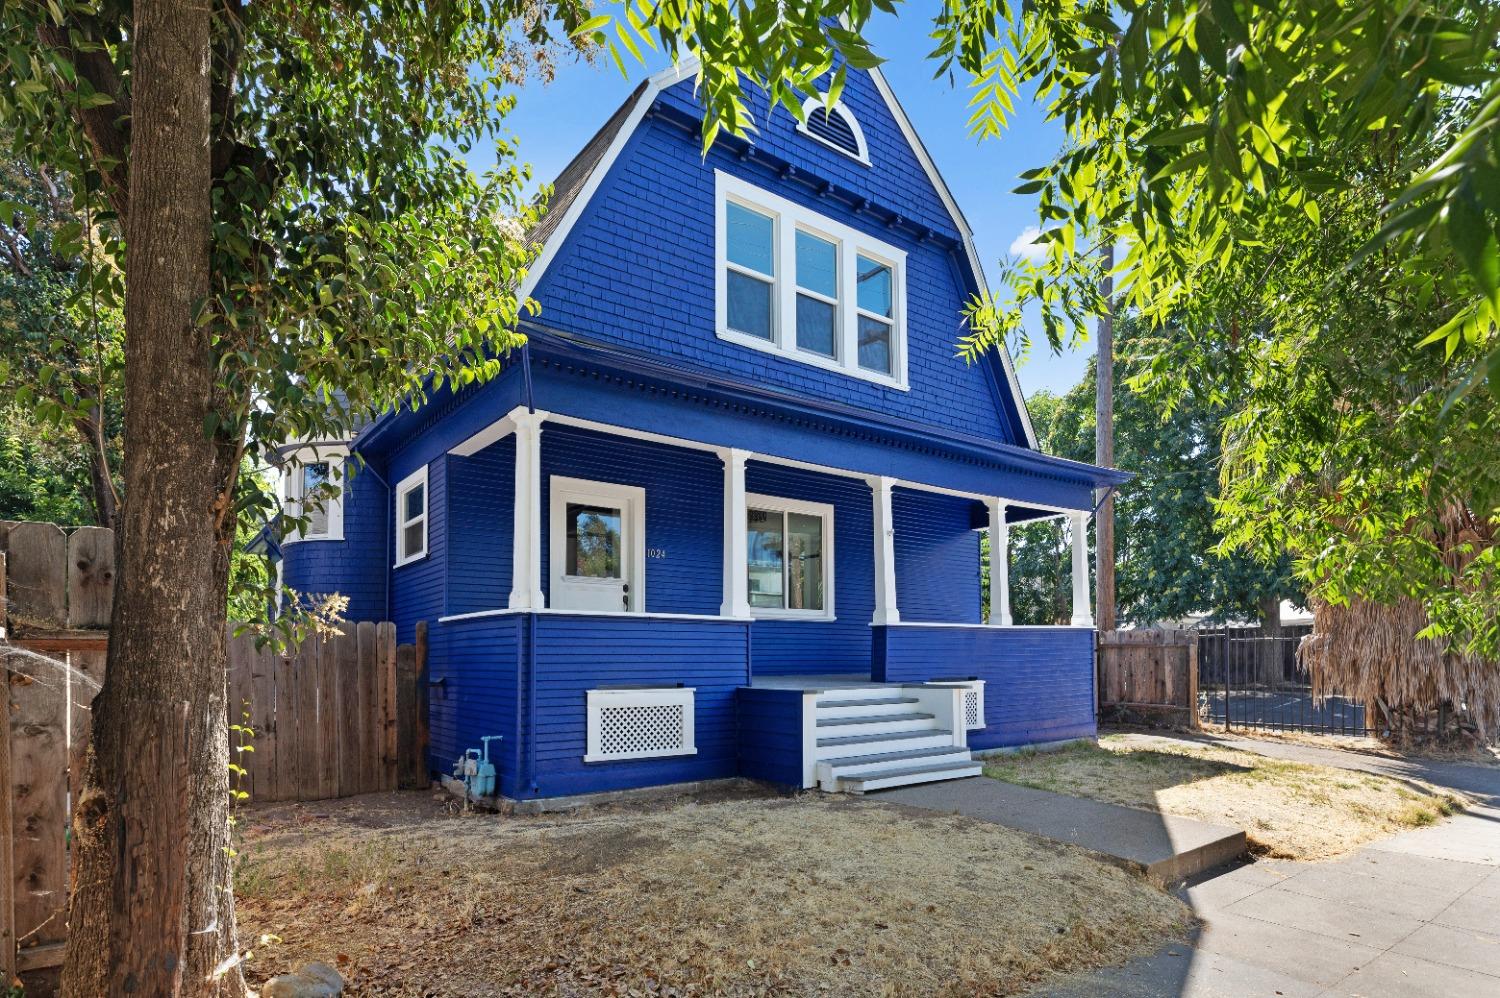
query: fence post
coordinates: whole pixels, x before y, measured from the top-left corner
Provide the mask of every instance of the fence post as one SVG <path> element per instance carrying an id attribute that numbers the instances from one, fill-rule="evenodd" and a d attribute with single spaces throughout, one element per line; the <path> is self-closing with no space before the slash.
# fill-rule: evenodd
<path id="1" fill-rule="evenodd" d="M 1195 630 L 1188 632 L 1188 687 L 1189 723 L 1193 730 L 1201 730 L 1201 719 L 1199 713 L 1199 633 Z"/>

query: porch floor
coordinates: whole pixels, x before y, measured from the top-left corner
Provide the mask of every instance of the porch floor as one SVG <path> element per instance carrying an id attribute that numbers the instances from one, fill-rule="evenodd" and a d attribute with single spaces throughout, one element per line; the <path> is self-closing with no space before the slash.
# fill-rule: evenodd
<path id="1" fill-rule="evenodd" d="M 875 682 L 867 675 L 844 673 L 846 674 L 814 675 L 761 676 L 753 676 L 749 684 L 749 688 L 770 689 L 794 689 L 813 692 L 829 689 L 868 688 L 904 685 L 899 683 L 887 683 Z"/>

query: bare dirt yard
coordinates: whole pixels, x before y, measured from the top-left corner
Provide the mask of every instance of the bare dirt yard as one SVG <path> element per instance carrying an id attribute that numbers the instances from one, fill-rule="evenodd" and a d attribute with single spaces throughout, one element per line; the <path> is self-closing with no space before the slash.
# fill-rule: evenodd
<path id="1" fill-rule="evenodd" d="M 1144 734 L 1130 733 L 1101 736 L 1097 745 L 1082 743 L 1052 752 L 1024 753 L 987 760 L 985 775 L 1036 788 L 1182 816 L 1245 829 L 1252 852 L 1267 857 L 1301 860 L 1330 859 L 1406 829 L 1430 824 L 1464 806 L 1463 800 L 1451 792 L 1416 783 L 1341 769 L 1278 760 L 1252 753 Z"/>
<path id="2" fill-rule="evenodd" d="M 247 971 L 253 986 L 315 958 L 336 964 L 356 994 L 443 996 L 528 995 L 1001 995 L 1027 989 L 1050 975 L 1124 961 L 1190 929 L 1191 914 L 1177 899 L 1082 852 L 993 825 L 865 800 L 808 795 L 781 797 L 749 790 L 598 807 L 570 814 L 531 817 L 459 814 L 429 792 L 374 795 L 313 804 L 269 805 L 241 813 L 237 888 L 242 942 L 255 950 Z"/>

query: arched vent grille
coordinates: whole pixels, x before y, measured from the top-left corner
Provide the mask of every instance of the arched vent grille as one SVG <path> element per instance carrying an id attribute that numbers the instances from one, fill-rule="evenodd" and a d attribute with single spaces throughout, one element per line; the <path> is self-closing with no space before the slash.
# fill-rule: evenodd
<path id="1" fill-rule="evenodd" d="M 807 127 L 809 132 L 852 156 L 859 157 L 859 145 L 852 128 L 844 113 L 837 109 L 831 110 L 819 105 L 808 113 Z"/>

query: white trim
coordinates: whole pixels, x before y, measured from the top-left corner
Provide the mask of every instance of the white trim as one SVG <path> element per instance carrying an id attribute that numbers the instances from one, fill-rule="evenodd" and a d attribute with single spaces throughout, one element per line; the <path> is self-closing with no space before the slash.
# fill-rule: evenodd
<path id="1" fill-rule="evenodd" d="M 747 618 L 718 615 L 662 612 L 632 612 L 627 614 L 608 611 L 561 609 L 549 607 L 535 610 L 523 608 L 500 608 L 439 617 L 439 622 L 452 622 L 527 613 L 557 616 L 568 616 L 681 620 L 739 623 L 749 623 Z"/>
<path id="2" fill-rule="evenodd" d="M 892 509 L 892 491 L 896 480 L 883 476 L 872 476 L 866 480 L 872 491 L 872 510 L 874 598 L 873 624 L 892 624 L 900 621 L 895 573 L 894 528 Z"/>
<path id="3" fill-rule="evenodd" d="M 428 465 L 424 465 L 397 483 L 394 490 L 395 549 L 397 557 L 393 567 L 398 568 L 427 557 L 430 546 L 429 528 L 431 512 L 431 490 L 429 486 Z M 405 496 L 419 486 L 423 489 L 423 512 L 419 517 L 405 518 L 403 510 Z M 408 552 L 403 550 L 405 528 L 420 521 L 422 529 L 422 542 L 420 551 Z"/>
<path id="4" fill-rule="evenodd" d="M 641 759 L 695 755 L 695 687 L 659 687 L 654 688 L 619 690 L 605 690 L 593 689 L 586 691 L 586 747 L 585 762 L 608 762 Z M 603 711 L 608 708 L 627 709 L 636 708 L 681 707 L 680 747 L 665 749 L 642 749 L 604 753 Z"/>
<path id="5" fill-rule="evenodd" d="M 1079 511 L 1071 514 L 1072 584 L 1072 615 L 1070 623 L 1076 627 L 1094 627 L 1094 622 L 1091 607 L 1087 549 L 1087 524 L 1090 513 Z"/>
<path id="6" fill-rule="evenodd" d="M 621 577 L 628 608 L 621 611 L 595 611 L 600 613 L 633 614 L 646 607 L 645 510 L 646 492 L 643 488 L 607 482 L 553 475 L 549 479 L 549 544 L 550 590 L 554 609 L 567 610 L 558 606 L 560 593 L 572 577 L 564 575 L 567 531 L 564 526 L 567 501 L 619 503 L 626 518 L 622 524 L 627 549 L 621 552 Z"/>
<path id="7" fill-rule="evenodd" d="M 748 451 L 727 447 L 718 452 L 724 464 L 724 479 L 722 577 L 721 615 L 748 619 L 751 615 L 748 599 L 748 576 L 747 503 L 745 474 L 746 462 L 752 455 Z"/>
<path id="8" fill-rule="evenodd" d="M 505 417 L 512 423 L 516 437 L 513 490 L 512 587 L 509 599 L 510 607 L 518 609 L 540 609 L 545 607 L 546 599 L 541 587 L 541 492 L 540 458 L 542 424 L 550 415 L 544 411 L 529 411 L 525 406 L 518 406 Z"/>
<path id="9" fill-rule="evenodd" d="M 810 621 L 830 621 L 835 619 L 835 587 L 834 508 L 831 504 L 800 500 L 748 492 L 745 497 L 746 514 L 752 508 L 783 513 L 783 567 L 785 572 L 786 561 L 785 540 L 785 514 L 792 513 L 819 517 L 822 526 L 821 551 L 824 608 L 820 610 L 801 609 L 748 607 L 752 619 L 776 619 Z M 744 570 L 748 574 L 748 540 Z M 783 590 L 783 601 L 787 593 Z"/>
<path id="10" fill-rule="evenodd" d="M 977 623 L 931 622 L 904 620 L 888 625 L 871 625 L 878 626 L 948 628 L 964 628 L 985 631 L 993 630 L 989 625 Z M 1048 625 L 1010 625 L 1004 629 L 1008 630 L 1091 630 L 1093 625 Z"/>
<path id="11" fill-rule="evenodd" d="M 325 443 L 297 447 L 284 453 L 278 481 L 279 496 L 293 516 L 302 516 L 302 501 L 305 496 L 305 469 L 312 464 L 325 463 L 329 466 L 328 481 L 337 486 L 337 495 L 326 500 L 323 506 L 326 528 L 320 534 L 293 532 L 280 539 L 282 544 L 325 542 L 340 542 L 344 541 L 344 499 L 347 488 L 347 467 L 348 445 L 344 443 Z"/>
<path id="12" fill-rule="evenodd" d="M 716 332 L 720 339 L 786 359 L 832 371 L 907 392 L 906 252 L 868 233 L 843 224 L 721 170 L 715 170 L 715 268 Z M 772 337 L 768 340 L 732 329 L 728 324 L 728 269 L 750 273 L 727 259 L 727 206 L 730 202 L 773 219 Z M 796 335 L 796 301 L 799 290 L 795 272 L 795 240 L 798 230 L 835 243 L 839 292 L 835 305 L 836 356 L 832 357 L 799 348 Z M 862 367 L 858 361 L 857 258 L 863 256 L 890 268 L 892 283 L 892 316 L 879 318 L 890 325 L 890 373 L 882 373 Z M 768 276 L 756 271 L 751 275 L 763 280 Z"/>
<path id="13" fill-rule="evenodd" d="M 447 452 L 452 455 L 462 457 L 469 457 L 517 431 L 515 421 L 508 416 L 494 422 L 459 443 Z"/>
<path id="14" fill-rule="evenodd" d="M 813 132 L 807 127 L 806 120 L 811 111 L 827 107 L 825 94 L 816 94 L 805 99 L 802 107 L 803 119 L 796 124 L 798 132 L 849 158 L 853 159 L 867 167 L 871 165 L 867 144 L 861 127 L 856 117 L 841 100 L 835 101 L 827 111 L 839 114 L 849 126 L 856 142 L 857 152 L 852 154 L 847 150 L 833 143 Z"/>
<path id="15" fill-rule="evenodd" d="M 1013 622 L 1011 611 L 1009 575 L 1010 546 L 1009 539 L 1009 525 L 1005 515 L 1009 504 L 1003 499 L 993 497 L 987 502 L 990 522 L 989 535 L 990 545 L 990 617 L 989 622 L 991 626 L 1011 626 Z"/>
<path id="16" fill-rule="evenodd" d="M 939 194 L 960 232 L 968 261 L 982 293 L 988 295 L 988 285 L 970 226 L 900 103 L 878 67 L 873 67 L 867 71 L 934 187 Z M 1040 449 L 1008 346 L 1002 341 L 998 347 L 1009 386 L 1017 403 L 1029 447 L 1036 450 Z"/>

